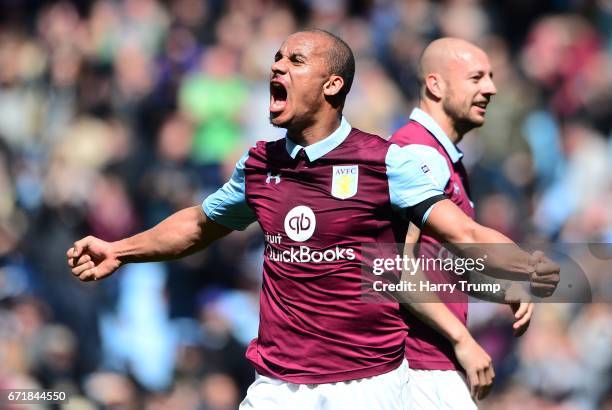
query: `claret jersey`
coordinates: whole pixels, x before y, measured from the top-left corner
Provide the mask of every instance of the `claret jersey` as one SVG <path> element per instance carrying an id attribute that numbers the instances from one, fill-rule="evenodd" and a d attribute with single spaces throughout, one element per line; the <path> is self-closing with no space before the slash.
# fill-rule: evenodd
<path id="1" fill-rule="evenodd" d="M 403 359 L 406 328 L 396 303 L 369 303 L 362 298 L 361 280 L 362 244 L 377 242 L 395 243 L 405 241 L 406 224 L 397 222 L 403 213 L 426 201 L 443 193 L 426 163 L 410 149 L 392 145 L 379 137 L 353 128 L 343 118 L 338 129 L 325 139 L 306 147 L 297 145 L 287 138 L 271 142 L 258 142 L 238 163 L 230 181 L 204 201 L 203 208 L 209 218 L 229 228 L 240 230 L 257 221 L 263 231 L 265 241 L 263 275 L 260 303 L 260 321 L 258 337 L 249 344 L 247 356 L 260 374 L 294 383 L 316 384 L 343 381 L 379 375 L 397 368 Z"/>
<path id="2" fill-rule="evenodd" d="M 418 150 L 433 168 L 432 172 L 438 176 L 437 180 L 440 188 L 444 190 L 445 195 L 471 218 L 474 218 L 474 208 L 469 196 L 469 188 L 467 174 L 461 160 L 463 155 L 457 148 L 432 117 L 422 110 L 415 108 L 410 115 L 410 122 L 400 129 L 391 137 L 390 142 Z M 406 356 L 411 368 L 426 370 L 461 370 L 452 346 L 445 338 L 430 327 L 408 312 L 404 312 L 409 331 L 408 337 L 406 341 Z M 460 294 L 452 299 L 454 303 L 446 303 L 448 307 L 462 323 L 466 324 L 468 311 L 467 294 Z M 421 246 L 419 256 L 426 258 L 436 258 L 440 243 L 434 238 L 423 233 L 418 241 L 426 246 Z M 458 280 L 457 275 L 434 271 L 429 273 L 431 279 L 439 283 L 447 283 Z"/>

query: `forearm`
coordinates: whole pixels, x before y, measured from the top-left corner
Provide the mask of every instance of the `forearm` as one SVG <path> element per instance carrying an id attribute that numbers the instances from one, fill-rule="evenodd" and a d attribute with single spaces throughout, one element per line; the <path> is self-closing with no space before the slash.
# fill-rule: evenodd
<path id="1" fill-rule="evenodd" d="M 449 200 L 445 200 L 437 203 L 432 210 L 423 229 L 424 233 L 434 237 L 460 257 L 475 259 L 482 258 L 487 269 L 485 273 L 504 279 L 521 280 L 528 280 L 531 272 L 529 261 L 529 254 L 520 249 L 513 241 L 501 233 L 481 225 L 472 220 Z"/>
<path id="2" fill-rule="evenodd" d="M 208 221 L 200 206 L 194 206 L 177 212 L 164 220 L 151 229 L 111 244 L 113 251 L 122 264 L 136 262 L 155 262 L 176 259 L 188 255 L 204 248 L 214 239 L 212 235 L 205 235 L 205 227 Z"/>
<path id="3" fill-rule="evenodd" d="M 440 302 L 435 303 L 427 302 L 411 302 L 401 304 L 410 311 L 416 316 L 431 327 L 438 332 L 454 345 L 460 342 L 467 337 L 471 337 L 465 325 L 448 309 L 444 303 Z"/>
<path id="4" fill-rule="evenodd" d="M 504 280 L 529 280 L 529 274 L 530 270 L 529 261 L 529 254 L 524 251 L 509 238 L 497 231 L 478 224 L 474 222 L 467 235 L 462 240 L 455 243 L 455 246 L 460 256 L 474 258 L 486 258 L 485 264 L 486 268 L 484 273 L 489 276 Z"/>
<path id="5" fill-rule="evenodd" d="M 507 299 L 507 291 L 515 281 L 496 278 L 492 277 L 476 271 L 472 271 L 467 274 L 469 283 L 478 286 L 474 287 L 470 287 L 469 296 L 482 300 L 495 303 L 508 304 L 515 301 Z M 492 288 L 496 288 L 500 290 L 492 290 Z"/>
<path id="6" fill-rule="evenodd" d="M 493 274 L 498 273 L 500 279 L 528 280 L 530 271 L 529 264 L 529 254 L 523 250 L 513 241 L 505 235 L 495 230 L 474 222 L 473 235 L 470 239 L 484 251 L 487 256 L 487 268 L 493 269 L 486 273 Z M 459 248 L 469 249 L 469 246 L 459 245 Z"/>
<path id="7" fill-rule="evenodd" d="M 469 333 L 464 325 L 462 324 L 439 298 L 436 293 L 408 291 L 394 293 L 396 300 L 420 319 L 429 325 L 441 334 L 453 344 L 457 343 Z M 426 276 L 420 268 L 413 272 L 401 271 L 401 280 L 413 283 L 421 283 L 427 280 Z M 413 244 L 406 243 L 403 254 L 414 257 L 413 248 Z"/>

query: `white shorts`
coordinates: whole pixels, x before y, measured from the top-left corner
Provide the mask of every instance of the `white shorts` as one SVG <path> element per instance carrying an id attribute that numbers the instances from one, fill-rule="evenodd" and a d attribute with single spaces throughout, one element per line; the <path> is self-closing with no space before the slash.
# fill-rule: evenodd
<path id="1" fill-rule="evenodd" d="M 409 398 L 407 381 L 408 375 L 408 364 L 405 359 L 398 368 L 382 375 L 342 382 L 318 384 L 295 384 L 257 374 L 254 383 L 249 387 L 246 397 L 240 405 L 239 410 L 374 410 L 394 410 L 401 409 Z"/>
<path id="2" fill-rule="evenodd" d="M 431 410 L 435 409 L 454 410 L 476 410 L 477 406 L 471 396 L 468 385 L 464 376 L 461 372 L 450 370 L 419 370 L 409 369 L 408 374 L 407 383 L 409 387 L 409 394 L 410 400 L 405 403 L 404 410 Z"/>

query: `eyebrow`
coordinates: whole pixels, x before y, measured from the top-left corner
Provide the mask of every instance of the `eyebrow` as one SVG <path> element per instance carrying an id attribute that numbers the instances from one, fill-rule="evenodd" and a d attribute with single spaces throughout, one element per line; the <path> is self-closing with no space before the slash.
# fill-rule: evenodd
<path id="1" fill-rule="evenodd" d="M 469 72 L 468 73 L 468 77 L 471 77 L 475 75 L 485 76 L 487 74 L 486 71 L 482 70 L 474 70 Z M 492 79 L 493 75 L 493 71 L 489 71 L 489 75 Z"/>
<path id="2" fill-rule="evenodd" d="M 307 57 L 303 54 L 299 52 L 293 52 L 288 56 L 290 60 L 291 59 L 300 58 L 304 60 L 307 60 Z M 279 59 L 283 57 L 283 55 L 281 51 L 280 50 L 276 52 L 274 57 L 275 59 Z"/>

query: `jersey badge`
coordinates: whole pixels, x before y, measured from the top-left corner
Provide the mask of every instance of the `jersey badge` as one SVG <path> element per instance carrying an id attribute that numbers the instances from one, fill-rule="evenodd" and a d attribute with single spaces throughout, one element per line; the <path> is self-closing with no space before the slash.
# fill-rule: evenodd
<path id="1" fill-rule="evenodd" d="M 358 183 L 358 178 L 359 170 L 357 165 L 352 165 L 350 166 L 333 166 L 332 184 L 331 193 L 333 197 L 341 199 L 347 199 L 352 197 L 357 193 Z"/>

